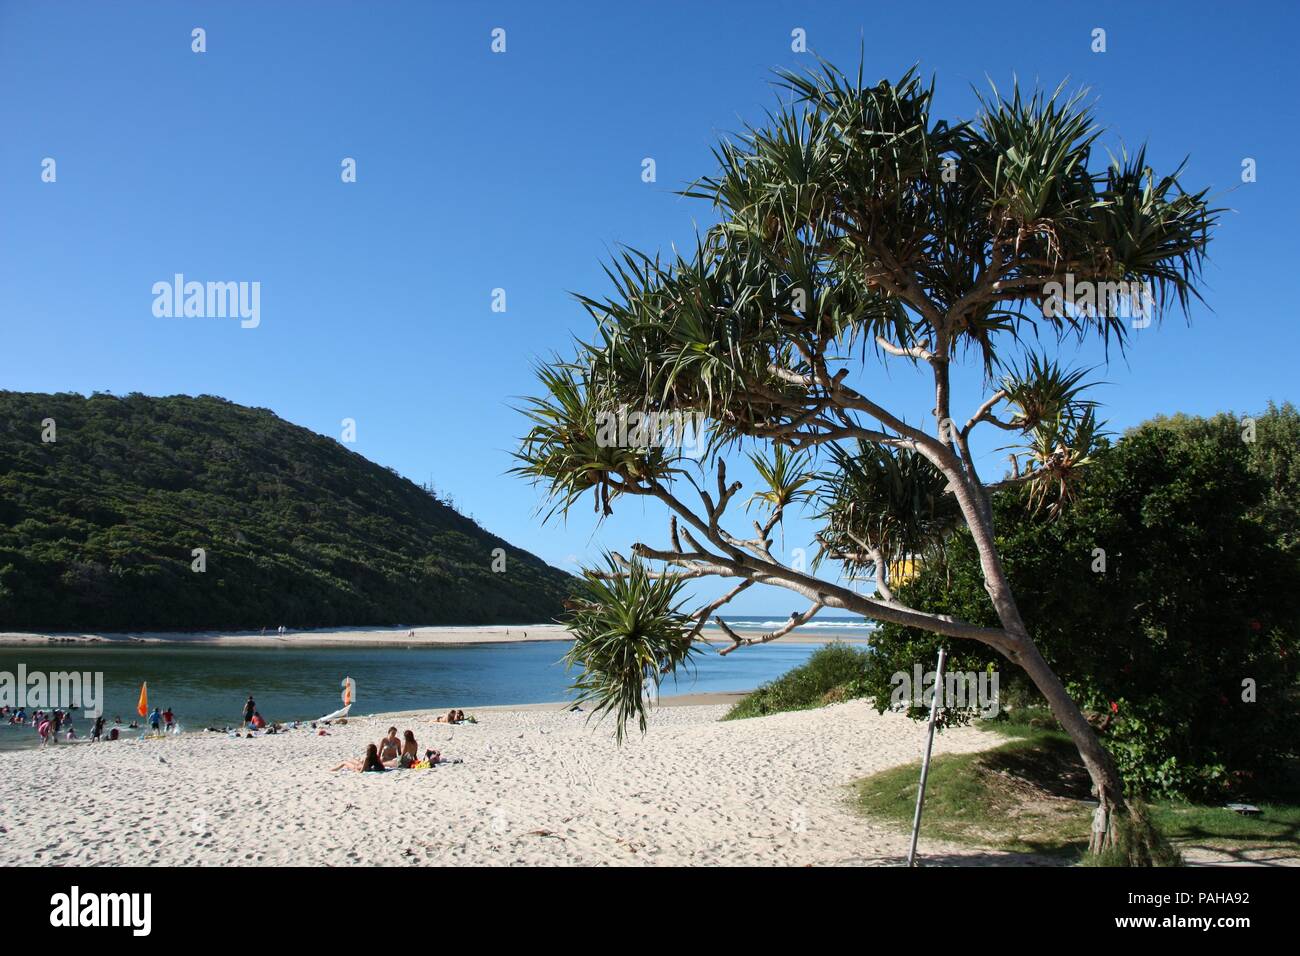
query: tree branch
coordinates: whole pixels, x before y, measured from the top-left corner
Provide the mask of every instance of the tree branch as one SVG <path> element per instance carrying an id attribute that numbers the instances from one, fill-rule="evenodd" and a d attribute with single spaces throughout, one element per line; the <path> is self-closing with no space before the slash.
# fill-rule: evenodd
<path id="1" fill-rule="evenodd" d="M 715 619 L 718 625 L 732 640 L 732 646 L 719 651 L 719 656 L 725 656 L 742 647 L 771 642 L 778 639 L 809 620 L 825 606 L 815 600 L 809 609 L 801 613 L 792 613 L 788 621 L 773 631 L 752 638 L 739 636 L 720 616 Z"/>

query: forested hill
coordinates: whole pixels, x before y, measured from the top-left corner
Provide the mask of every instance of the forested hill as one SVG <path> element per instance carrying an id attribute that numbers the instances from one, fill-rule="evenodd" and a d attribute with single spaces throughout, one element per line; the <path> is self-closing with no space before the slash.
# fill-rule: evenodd
<path id="1" fill-rule="evenodd" d="M 418 486 L 330 439 L 284 421 L 267 410 L 241 406 L 216 397 L 50 394 L 0 391 L 0 630 L 116 630 L 300 628 L 349 625 L 530 623 L 550 620 L 559 613 L 571 576 L 495 537 Z M 193 571 L 194 549 L 205 549 L 206 571 Z M 505 572 L 493 571 L 493 550 L 505 549 Z"/>

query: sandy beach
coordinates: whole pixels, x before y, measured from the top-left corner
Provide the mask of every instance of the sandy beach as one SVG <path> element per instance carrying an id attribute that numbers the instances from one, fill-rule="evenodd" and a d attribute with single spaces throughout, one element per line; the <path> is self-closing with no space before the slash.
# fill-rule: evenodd
<path id="1" fill-rule="evenodd" d="M 851 781 L 887 767 L 919 758 L 926 728 L 898 715 L 880 715 L 862 701 L 750 720 L 718 722 L 728 703 L 715 698 L 707 704 L 683 699 L 655 711 L 649 733 L 616 747 L 610 725 L 587 724 L 586 716 L 551 705 L 476 709 L 478 725 L 438 725 L 430 711 L 356 718 L 322 738 L 307 729 L 248 740 L 200 732 L 165 739 L 77 745 L 0 754 L 0 865 L 337 865 L 500 864 L 563 865 L 897 865 L 907 850 L 907 834 L 861 818 L 849 807 Z M 414 730 L 420 744 L 464 761 L 430 770 L 364 774 L 328 770 L 342 759 L 357 757 L 391 725 Z M 931 865 L 1033 862 L 1023 857 L 923 840 L 922 849 Z M 937 737 L 936 753 L 986 749 L 996 740 L 974 728 L 956 728 Z"/>
<path id="2" fill-rule="evenodd" d="M 17 646 L 59 644 L 194 644 L 229 646 L 278 646 L 321 647 L 346 645 L 361 646 L 408 646 L 563 641 L 571 640 L 569 632 L 560 624 L 512 625 L 426 627 L 317 629 L 280 635 L 275 632 L 227 632 L 219 631 L 185 632 L 66 633 L 0 632 L 0 646 Z M 866 637 L 819 633 L 815 631 L 797 631 L 780 638 L 784 644 L 807 644 L 838 640 L 853 643 L 866 642 Z M 702 636 L 725 646 L 730 643 L 719 630 L 708 628 Z"/>

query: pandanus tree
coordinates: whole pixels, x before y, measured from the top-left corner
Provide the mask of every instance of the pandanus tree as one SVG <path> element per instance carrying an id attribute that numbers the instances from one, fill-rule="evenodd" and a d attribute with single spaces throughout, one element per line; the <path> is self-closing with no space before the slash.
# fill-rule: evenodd
<path id="1" fill-rule="evenodd" d="M 1111 847 L 1127 809 L 1117 769 L 1088 721 L 1043 658 L 1022 619 L 999 556 L 990 497 L 1000 485 L 1027 485 L 1029 508 L 1064 509 L 1086 469 L 1099 427 L 1082 372 L 1067 370 L 1038 349 L 1076 337 L 1124 349 L 1131 324 L 1145 325 L 1196 300 L 1205 250 L 1219 211 L 1179 185 L 1180 170 L 1158 176 L 1144 154 L 1094 155 L 1100 131 L 1082 94 L 979 94 L 976 119 L 952 123 L 932 117 L 934 88 L 909 70 L 900 80 L 869 85 L 824 63 L 806 74 L 778 73 L 782 103 L 764 121 L 715 147 L 718 170 L 683 191 L 712 204 L 718 221 L 698 237 L 689 255 L 655 256 L 624 250 L 606 267 L 613 291 L 577 298 L 594 319 L 594 331 L 570 357 L 539 369 L 544 391 L 523 408 L 530 421 L 515 471 L 543 485 L 555 511 L 566 512 L 590 491 L 602 516 L 624 495 L 658 499 L 669 513 L 666 543 L 639 543 L 588 572 L 572 604 L 578 686 L 599 712 L 646 724 L 643 686 L 687 663 L 705 624 L 713 617 L 736 648 L 779 638 L 826 608 L 985 644 L 1024 669 L 1076 745 L 1096 790 L 1092 850 Z M 980 626 L 901 604 L 889 585 L 891 566 L 932 553 L 962 523 L 972 535 L 998 627 Z M 797 591 L 810 605 L 769 634 L 742 637 L 718 615 L 724 605 L 755 584 Z M 644 428 L 619 444 L 604 425 L 630 408 L 656 423 L 671 415 L 704 416 L 707 440 L 699 451 Z M 765 519 L 742 531 L 728 513 L 741 484 L 727 479 L 727 454 L 757 446 L 762 489 L 748 501 L 766 506 Z M 773 552 L 773 533 L 788 508 L 803 502 L 812 508 L 820 550 L 810 568 Z M 1010 473 L 988 483 L 977 473 L 972 434 L 992 428 L 1014 449 Z M 889 363 L 922 377 L 934 399 L 922 410 L 898 407 L 878 372 Z M 689 612 L 679 596 L 686 581 L 714 576 L 736 580 L 721 597 Z M 978 363 L 979 392 L 960 410 L 952 373 L 961 362 Z M 851 579 L 865 573 L 877 581 L 874 595 L 854 590 Z"/>

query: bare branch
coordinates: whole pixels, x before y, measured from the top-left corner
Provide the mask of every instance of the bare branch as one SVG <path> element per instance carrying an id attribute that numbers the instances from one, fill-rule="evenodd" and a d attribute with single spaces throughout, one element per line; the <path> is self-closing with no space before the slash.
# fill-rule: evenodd
<path id="1" fill-rule="evenodd" d="M 876 336 L 876 342 L 886 353 L 898 357 L 908 357 L 929 362 L 935 361 L 936 355 L 926 347 L 916 346 L 904 348 L 894 344 L 881 336 Z"/>
<path id="2" fill-rule="evenodd" d="M 697 638 L 708 619 L 716 611 L 747 589 L 752 586 L 754 582 L 750 580 L 743 580 L 720 598 L 694 612 L 691 616 L 697 619 L 697 623 L 688 636 L 689 641 L 693 641 Z"/>
<path id="3" fill-rule="evenodd" d="M 961 430 L 961 435 L 966 436 L 979 423 L 986 420 L 995 421 L 991 415 L 993 408 L 1007 397 L 1007 391 L 999 390 L 984 402 Z"/>
<path id="4" fill-rule="evenodd" d="M 732 646 L 719 651 L 719 656 L 724 656 L 742 647 L 765 643 L 779 639 L 797 627 L 805 623 L 824 607 L 819 601 L 815 601 L 808 610 L 801 613 L 792 613 L 788 621 L 775 630 L 756 637 L 743 637 L 739 635 L 720 617 L 715 618 L 718 625 L 732 640 Z"/>

